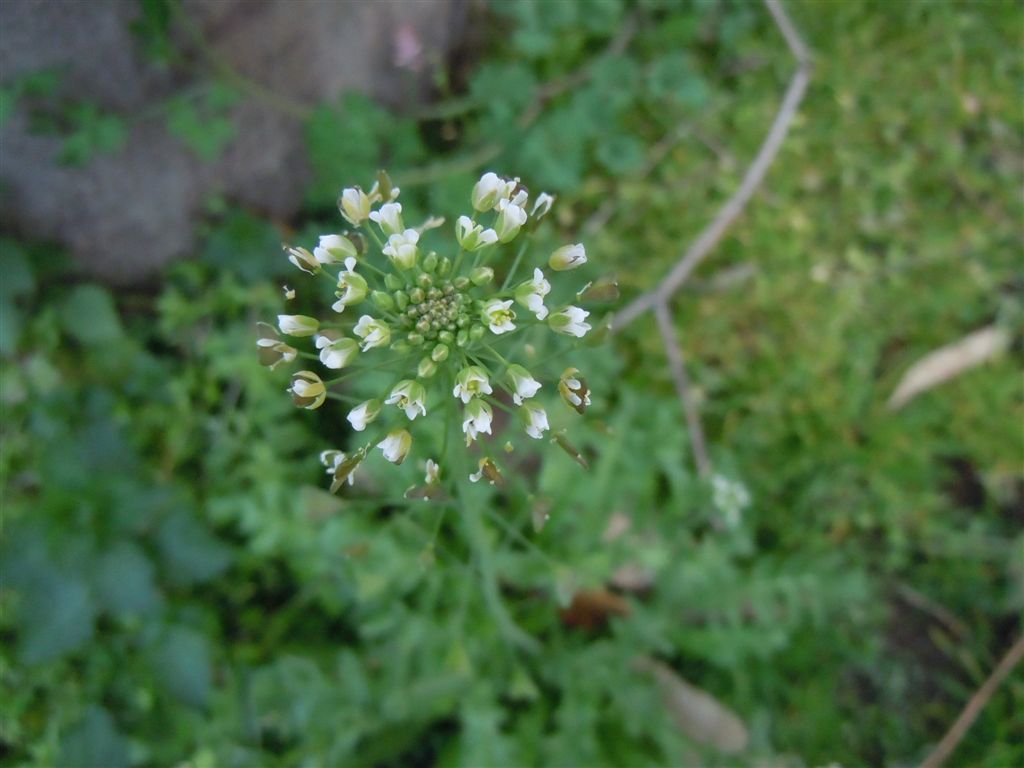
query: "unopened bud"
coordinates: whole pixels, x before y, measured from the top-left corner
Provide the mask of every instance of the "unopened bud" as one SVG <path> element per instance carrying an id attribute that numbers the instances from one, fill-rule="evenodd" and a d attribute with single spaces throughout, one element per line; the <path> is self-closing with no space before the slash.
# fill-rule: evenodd
<path id="1" fill-rule="evenodd" d="M 432 360 L 439 363 L 447 359 L 449 355 L 449 347 L 444 343 L 435 346 L 431 353 Z"/>
<path id="2" fill-rule="evenodd" d="M 422 267 L 427 273 L 433 274 L 438 266 L 439 260 L 436 252 L 431 251 L 423 260 Z"/>
<path id="3" fill-rule="evenodd" d="M 425 340 L 422 334 L 418 332 L 413 332 L 407 335 L 407 340 L 410 345 L 417 346 L 421 346 Z"/>
<path id="4" fill-rule="evenodd" d="M 448 257 L 444 257 L 438 262 L 437 269 L 437 274 L 442 277 L 446 276 L 450 273 L 452 266 L 452 262 Z"/>
<path id="5" fill-rule="evenodd" d="M 393 291 L 397 290 L 403 287 L 403 283 L 398 276 L 388 272 L 384 279 L 385 285 L 388 290 Z"/>
<path id="6" fill-rule="evenodd" d="M 475 325 L 470 328 L 469 334 L 469 338 L 475 341 L 480 340 L 484 336 L 485 328 L 481 325 Z"/>
<path id="7" fill-rule="evenodd" d="M 386 311 L 392 310 L 395 306 L 395 302 L 391 295 L 382 291 L 376 290 L 371 293 L 371 301 L 380 309 Z"/>
<path id="8" fill-rule="evenodd" d="M 417 373 L 418 378 L 430 378 L 437 372 L 437 365 L 435 361 L 429 357 L 423 357 L 418 364 Z"/>
<path id="9" fill-rule="evenodd" d="M 470 279 L 474 285 L 481 286 L 493 280 L 494 272 L 492 268 L 484 266 L 474 269 L 470 276 Z"/>
<path id="10" fill-rule="evenodd" d="M 470 283 L 469 279 L 464 276 L 460 276 L 454 279 L 453 284 L 457 290 L 464 290 Z"/>
<path id="11" fill-rule="evenodd" d="M 408 307 L 410 302 L 408 294 L 400 290 L 398 290 L 393 293 L 393 297 L 397 306 L 398 306 L 399 310 L 404 310 Z"/>
<path id="12" fill-rule="evenodd" d="M 421 304 L 424 301 L 425 297 L 424 291 L 418 287 L 414 287 L 408 293 L 410 302 L 415 305 Z"/>

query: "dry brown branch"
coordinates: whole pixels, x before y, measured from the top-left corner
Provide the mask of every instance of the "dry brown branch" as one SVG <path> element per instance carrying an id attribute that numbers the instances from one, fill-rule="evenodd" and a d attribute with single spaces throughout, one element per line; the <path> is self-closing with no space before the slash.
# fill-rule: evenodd
<path id="1" fill-rule="evenodd" d="M 1024 656 L 1024 635 L 1022 635 L 1007 652 L 989 677 L 970 699 L 957 719 L 933 751 L 922 764 L 921 768 L 939 768 L 949 758 L 984 707 L 999 686 Z"/>
<path id="2" fill-rule="evenodd" d="M 671 373 L 677 393 L 682 403 L 695 461 L 699 476 L 708 477 L 711 467 L 697 404 L 693 397 L 681 349 L 676 335 L 670 310 L 665 302 L 660 302 L 654 307 L 659 329 L 664 343 Z"/>
<path id="3" fill-rule="evenodd" d="M 657 303 L 671 296 L 715 247 L 732 223 L 736 220 L 760 185 L 783 143 L 806 91 L 810 75 L 810 58 L 807 50 L 778 0 L 764 1 L 798 63 L 798 67 L 789 84 L 782 102 L 766 137 L 737 190 L 687 250 L 658 286 L 636 298 L 613 318 L 611 328 L 613 333 L 619 331 L 648 310 L 654 309 Z"/>

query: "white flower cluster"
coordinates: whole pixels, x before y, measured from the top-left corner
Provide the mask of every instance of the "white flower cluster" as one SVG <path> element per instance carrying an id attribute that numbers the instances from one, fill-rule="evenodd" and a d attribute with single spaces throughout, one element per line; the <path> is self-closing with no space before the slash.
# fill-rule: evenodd
<path id="1" fill-rule="evenodd" d="M 375 445 L 389 462 L 402 463 L 414 443 L 408 426 L 437 409 L 461 408 L 461 426 L 467 447 L 495 427 L 495 407 L 517 415 L 527 436 L 540 440 L 550 428 L 546 410 L 533 401 L 543 385 L 524 365 L 509 361 L 513 347 L 500 351 L 498 345 L 538 327 L 578 340 L 592 330 L 589 311 L 575 304 L 552 302 L 552 286 L 541 265 L 530 266 L 528 278 L 514 279 L 538 223 L 551 209 L 555 198 L 543 192 L 533 200 L 518 178 L 505 179 L 490 171 L 482 176 L 469 194 L 473 213 L 456 218 L 453 244 L 430 247 L 431 231 L 444 223 L 433 217 L 417 228 L 406 225 L 398 191 L 383 172 L 368 193 L 357 187 L 344 189 L 338 201 L 340 213 L 353 230 L 322 235 L 312 253 L 304 248 L 285 246 L 289 261 L 301 271 L 330 279 L 334 290 L 333 316 L 327 320 L 300 314 L 279 314 L 277 330 L 263 323 L 257 344 L 262 362 L 272 368 L 300 357 L 317 360 L 330 371 L 358 367 L 373 350 L 390 351 L 389 369 L 405 370 L 388 389 L 348 410 L 347 419 L 355 433 L 379 428 L 378 435 L 353 452 L 327 451 L 320 457 L 333 479 L 333 490 L 352 480 L 354 470 Z M 341 379 L 324 380 L 312 370 L 294 372 L 289 390 L 297 407 L 317 409 L 329 398 L 348 399 L 330 388 Z M 569 368 L 556 386 L 563 402 L 581 414 L 590 403 L 589 388 L 577 369 Z M 583 244 L 571 243 L 554 250 L 546 260 L 546 268 L 555 274 L 577 269 L 589 261 Z M 283 342 L 277 332 L 288 337 L 312 339 L 315 351 L 303 352 Z M 492 483 L 501 473 L 488 457 L 474 477 L 486 476 Z M 436 485 L 442 469 L 431 459 L 427 465 L 427 485 Z M 576 301 L 586 300 L 586 287 L 573 295 Z M 285 288 L 287 299 L 294 300 L 295 290 Z M 367 367 L 385 363 L 367 358 Z M 496 272 L 504 281 L 495 286 Z"/>

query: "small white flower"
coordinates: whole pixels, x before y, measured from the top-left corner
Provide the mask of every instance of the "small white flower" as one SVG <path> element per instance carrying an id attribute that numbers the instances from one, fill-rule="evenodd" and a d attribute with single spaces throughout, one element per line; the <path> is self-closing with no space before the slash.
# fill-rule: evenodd
<path id="1" fill-rule="evenodd" d="M 328 329 L 315 337 L 315 347 L 320 350 L 319 359 L 324 366 L 331 369 L 341 369 L 348 365 L 356 356 L 359 350 L 358 343 L 353 339 L 344 337 L 338 330 Z"/>
<path id="2" fill-rule="evenodd" d="M 546 412 L 543 408 L 527 403 L 522 406 L 520 410 L 520 415 L 523 420 L 526 433 L 531 437 L 535 439 L 541 439 L 543 436 L 543 432 L 550 429 Z"/>
<path id="3" fill-rule="evenodd" d="M 474 186 L 471 195 L 471 201 L 474 209 L 480 212 L 486 212 L 496 207 L 499 201 L 508 197 L 507 182 L 492 172 L 486 172 Z"/>
<path id="4" fill-rule="evenodd" d="M 290 362 L 296 359 L 298 350 L 281 341 L 273 327 L 265 323 L 258 323 L 260 334 L 257 340 L 258 354 L 260 364 L 268 367 L 273 371 L 281 362 Z"/>
<path id="5" fill-rule="evenodd" d="M 282 288 L 285 300 L 290 301 L 295 299 L 296 294 L 295 290 L 286 285 L 283 285 Z"/>
<path id="6" fill-rule="evenodd" d="M 438 464 L 431 459 L 427 459 L 425 465 L 425 476 L 424 481 L 426 485 L 431 486 L 438 484 L 440 476 L 440 468 Z"/>
<path id="7" fill-rule="evenodd" d="M 541 387 L 541 384 L 533 378 L 529 371 L 522 366 L 514 364 L 508 367 L 507 373 L 507 377 L 513 389 L 512 395 L 513 401 L 516 405 L 521 406 L 524 400 L 533 397 Z"/>
<path id="8" fill-rule="evenodd" d="M 365 430 L 367 425 L 375 420 L 381 411 L 381 404 L 379 400 L 375 399 L 371 399 L 360 404 L 351 410 L 347 416 L 347 419 L 350 423 L 353 429 L 360 432 Z"/>
<path id="9" fill-rule="evenodd" d="M 737 528 L 742 520 L 742 512 L 751 504 L 751 498 L 749 492 L 743 483 L 715 473 L 711 479 L 714 506 L 718 509 L 726 526 L 730 528 Z"/>
<path id="10" fill-rule="evenodd" d="M 546 318 L 549 310 L 544 306 L 543 299 L 551 290 L 550 284 L 545 278 L 542 271 L 538 268 L 534 268 L 534 278 L 521 284 L 514 290 L 515 301 L 535 314 L 538 321 Z"/>
<path id="11" fill-rule="evenodd" d="M 511 331 L 516 327 L 512 321 L 515 319 L 515 313 L 511 308 L 513 301 L 509 300 L 492 299 L 484 306 L 483 313 L 483 319 L 488 325 L 491 331 L 497 335 Z"/>
<path id="12" fill-rule="evenodd" d="M 514 239 L 527 219 L 527 214 L 524 208 L 509 200 L 501 199 L 498 205 L 499 214 L 495 225 L 495 229 L 500 243 L 506 243 Z"/>
<path id="13" fill-rule="evenodd" d="M 354 470 L 362 459 L 357 455 L 351 456 L 339 450 L 326 450 L 320 453 L 320 461 L 326 468 L 326 473 L 334 478 L 334 482 L 332 486 L 332 492 L 336 491 L 346 481 L 351 486 L 354 482 Z"/>
<path id="14" fill-rule="evenodd" d="M 305 370 L 294 373 L 291 378 L 291 384 L 287 391 L 291 394 L 294 404 L 299 407 L 312 410 L 320 407 L 326 399 L 326 387 L 318 375 L 314 372 Z"/>
<path id="15" fill-rule="evenodd" d="M 530 214 L 531 216 L 538 220 L 544 217 L 550 210 L 554 202 L 555 197 L 545 192 L 538 194 Z"/>
<path id="16" fill-rule="evenodd" d="M 278 326 L 281 332 L 287 335 L 298 337 L 304 337 L 313 336 L 319 328 L 319 322 L 316 318 L 300 315 L 278 315 Z"/>
<path id="17" fill-rule="evenodd" d="M 387 346 L 390 342 L 391 331 L 387 324 L 368 315 L 362 315 L 352 332 L 363 340 L 361 348 L 364 352 L 373 348 Z"/>
<path id="18" fill-rule="evenodd" d="M 369 213 L 369 218 L 378 224 L 380 228 L 385 235 L 391 235 L 401 233 L 405 229 L 401 215 L 402 205 L 396 202 L 391 202 L 383 204 L 378 211 L 373 211 Z"/>
<path id="19" fill-rule="evenodd" d="M 343 312 L 345 307 L 357 304 L 364 300 L 368 291 L 368 285 L 365 279 L 354 271 L 357 262 L 355 258 L 350 257 L 345 260 L 346 270 L 339 273 L 336 293 L 337 301 L 332 305 L 332 309 L 337 312 Z"/>
<path id="20" fill-rule="evenodd" d="M 358 187 L 344 189 L 338 201 L 339 210 L 344 218 L 354 226 L 358 226 L 370 216 L 371 198 Z"/>
<path id="21" fill-rule="evenodd" d="M 589 312 L 574 306 L 570 306 L 565 309 L 550 316 L 548 320 L 549 327 L 554 331 L 579 338 L 585 335 L 593 327 L 584 321 Z"/>
<path id="22" fill-rule="evenodd" d="M 477 365 L 465 367 L 457 374 L 453 394 L 457 398 L 461 399 L 464 404 L 468 404 L 470 399 L 481 394 L 491 394 L 493 391 L 485 371 Z"/>
<path id="23" fill-rule="evenodd" d="M 591 403 L 590 391 L 586 381 L 577 368 L 569 367 L 561 374 L 558 385 L 559 394 L 567 404 L 582 415 Z"/>
<path id="24" fill-rule="evenodd" d="M 335 234 L 319 236 L 319 244 L 314 250 L 313 254 L 317 262 L 321 264 L 331 264 L 340 263 L 347 258 L 354 258 L 357 252 L 355 247 L 349 239 L 343 236 Z"/>
<path id="25" fill-rule="evenodd" d="M 385 458 L 389 461 L 397 465 L 402 463 L 407 455 L 411 446 L 412 438 L 409 432 L 403 429 L 397 429 L 392 431 L 377 445 L 381 450 Z"/>
<path id="26" fill-rule="evenodd" d="M 467 445 L 477 438 L 479 433 L 490 434 L 493 412 L 489 404 L 478 398 L 472 398 L 464 409 L 464 419 L 462 428 L 466 436 Z"/>
<path id="27" fill-rule="evenodd" d="M 498 468 L 494 462 L 490 457 L 483 457 L 478 462 L 478 471 L 469 475 L 469 480 L 474 483 L 486 478 L 491 485 L 502 484 L 504 480 Z"/>
<path id="28" fill-rule="evenodd" d="M 419 233 L 414 229 L 407 229 L 402 232 L 390 235 L 387 243 L 381 251 L 390 258 L 395 265 L 402 269 L 410 269 L 415 265 L 418 252 L 416 245 L 419 239 Z"/>
<path id="29" fill-rule="evenodd" d="M 285 246 L 289 260 L 292 264 L 301 270 L 310 274 L 316 274 L 320 272 L 321 268 L 320 264 L 316 257 L 305 248 L 299 247 Z"/>
<path id="30" fill-rule="evenodd" d="M 375 203 L 380 201 L 391 202 L 395 200 L 399 197 L 400 191 L 400 187 L 391 186 L 387 200 L 384 200 L 384 196 L 380 190 L 380 181 L 376 180 L 373 185 L 368 196 L 371 203 Z M 390 179 L 388 178 L 388 182 L 390 185 Z"/>
<path id="31" fill-rule="evenodd" d="M 425 400 L 426 396 L 425 387 L 414 380 L 403 380 L 394 387 L 385 402 L 387 404 L 392 404 L 403 410 L 409 420 L 414 420 L 419 415 L 426 415 Z"/>
<path id="32" fill-rule="evenodd" d="M 549 266 L 556 271 L 565 271 L 574 269 L 587 263 L 587 256 L 583 244 L 578 243 L 576 244 L 563 246 L 555 251 L 549 259 Z"/>
<path id="33" fill-rule="evenodd" d="M 475 224 L 468 216 L 460 216 L 456 223 L 456 238 L 462 248 L 468 251 L 474 251 L 497 242 L 498 236 L 494 229 L 484 229 L 481 225 Z"/>

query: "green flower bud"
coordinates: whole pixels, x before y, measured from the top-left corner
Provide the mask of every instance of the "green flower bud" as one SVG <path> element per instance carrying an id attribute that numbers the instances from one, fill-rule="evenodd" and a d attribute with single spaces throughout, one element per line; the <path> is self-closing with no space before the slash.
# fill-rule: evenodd
<path id="1" fill-rule="evenodd" d="M 437 274 L 442 277 L 447 276 L 450 272 L 452 267 L 452 263 L 450 259 L 445 257 L 439 261 L 437 268 Z"/>
<path id="2" fill-rule="evenodd" d="M 456 289 L 461 291 L 468 287 L 470 283 L 469 279 L 464 276 L 458 276 L 453 282 Z"/>
<path id="3" fill-rule="evenodd" d="M 485 328 L 481 325 L 474 325 L 469 331 L 469 338 L 475 341 L 479 340 L 484 336 Z"/>
<path id="4" fill-rule="evenodd" d="M 421 273 L 416 279 L 417 285 L 424 290 L 430 289 L 434 281 L 429 274 Z"/>
<path id="5" fill-rule="evenodd" d="M 439 263 L 439 259 L 436 252 L 431 251 L 423 260 L 422 267 L 427 273 L 433 274 L 437 268 Z"/>
<path id="6" fill-rule="evenodd" d="M 407 335 L 407 339 L 408 343 L 414 346 L 422 346 L 425 340 L 422 334 L 417 332 L 413 332 Z"/>
<path id="7" fill-rule="evenodd" d="M 431 357 L 423 357 L 418 364 L 417 373 L 418 378 L 430 378 L 437 372 L 437 365 Z"/>
<path id="8" fill-rule="evenodd" d="M 371 295 L 371 301 L 379 308 L 386 311 L 389 311 L 394 308 L 395 304 L 394 299 L 389 294 L 378 290 L 374 290 Z"/>
<path id="9" fill-rule="evenodd" d="M 403 285 L 403 283 L 399 277 L 389 272 L 384 279 L 385 285 L 389 291 L 394 291 L 400 289 Z"/>
<path id="10" fill-rule="evenodd" d="M 416 287 L 411 289 L 408 293 L 411 303 L 416 304 L 420 304 L 424 301 L 425 297 L 424 291 L 420 287 Z"/>
<path id="11" fill-rule="evenodd" d="M 474 285 L 481 286 L 492 281 L 494 276 L 494 272 L 492 268 L 484 266 L 474 269 L 470 276 L 470 279 Z"/>
<path id="12" fill-rule="evenodd" d="M 454 334 L 448 330 L 443 330 L 439 335 L 439 339 L 442 343 L 447 344 L 452 344 L 455 339 Z"/>
<path id="13" fill-rule="evenodd" d="M 404 291 L 396 290 L 393 294 L 395 302 L 400 310 L 405 310 L 409 304 L 409 296 Z"/>
<path id="14" fill-rule="evenodd" d="M 466 329 L 462 329 L 457 333 L 456 340 L 456 344 L 461 348 L 466 346 L 469 342 L 469 334 Z"/>
<path id="15" fill-rule="evenodd" d="M 399 340 L 391 344 L 390 349 L 400 354 L 404 354 L 411 351 L 411 347 L 407 340 Z"/>
<path id="16" fill-rule="evenodd" d="M 449 355 L 449 347 L 444 343 L 436 345 L 431 353 L 432 360 L 439 363 L 445 361 Z"/>

